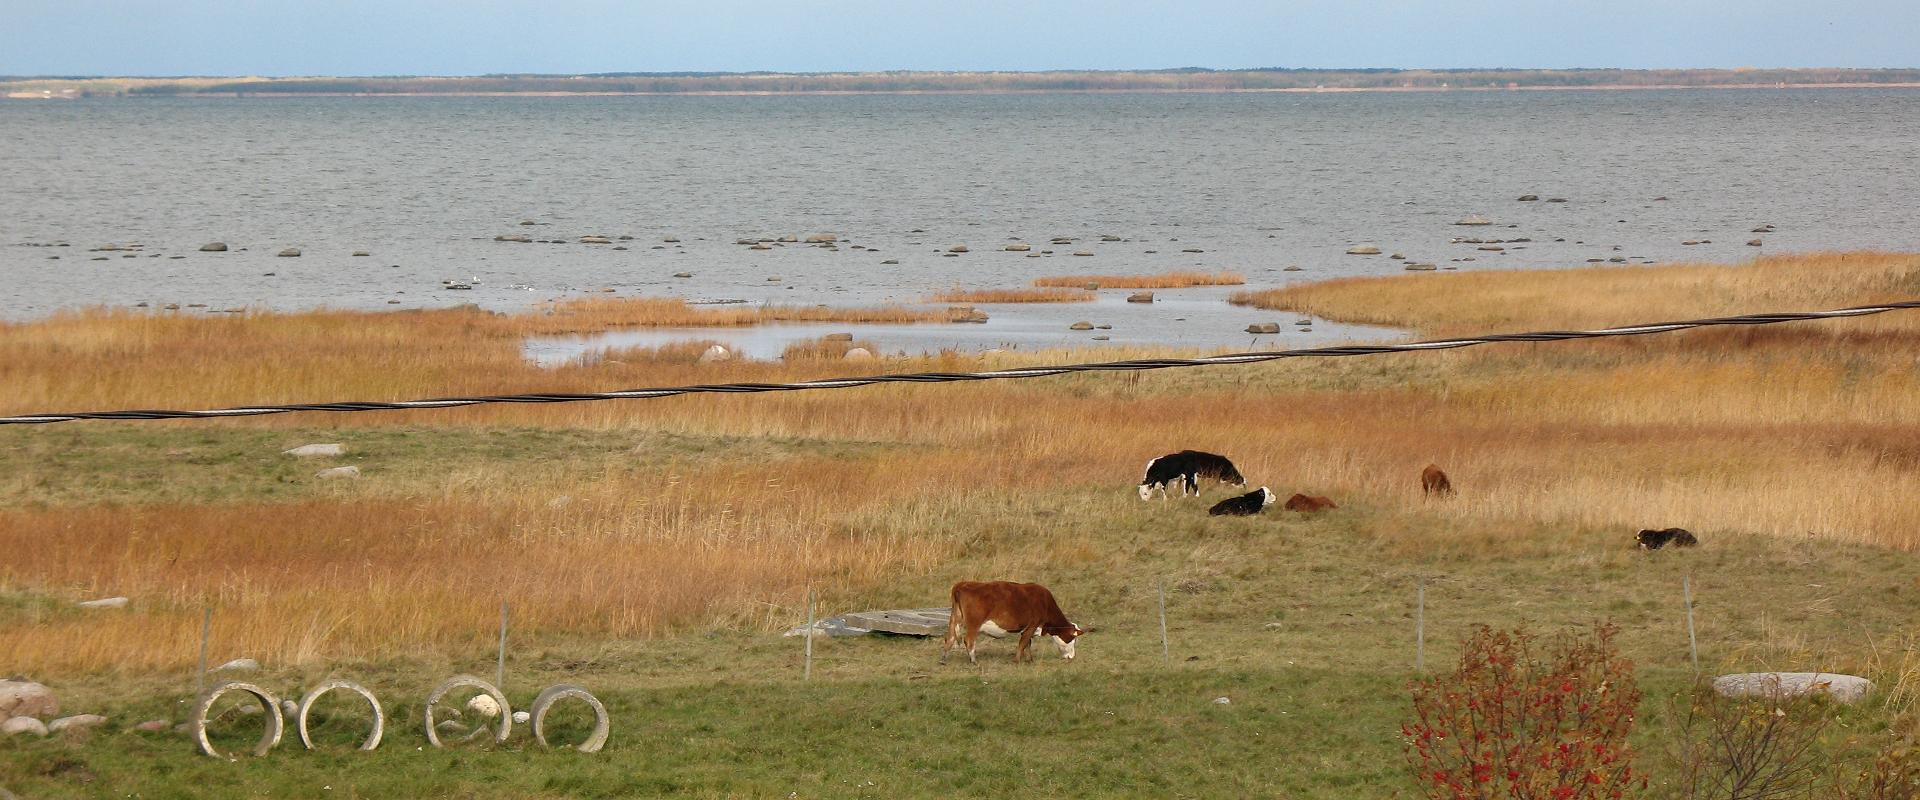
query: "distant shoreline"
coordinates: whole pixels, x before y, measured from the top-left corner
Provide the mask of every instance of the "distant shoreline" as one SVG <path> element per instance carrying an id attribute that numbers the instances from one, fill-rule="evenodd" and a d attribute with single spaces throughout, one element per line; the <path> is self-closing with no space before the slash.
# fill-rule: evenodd
<path id="1" fill-rule="evenodd" d="M 1088 72 L 918 72 L 797 74 L 753 73 L 546 75 L 507 75 L 460 77 L 185 77 L 163 78 L 91 77 L 0 77 L 0 97 L 11 99 L 68 99 L 110 97 L 268 97 L 467 96 L 704 96 L 1088 94 L 1405 93 L 1519 91 L 1613 91 L 1703 89 L 1920 89 L 1920 69 L 1849 70 L 1835 69 L 1742 70 L 1193 70 Z"/>

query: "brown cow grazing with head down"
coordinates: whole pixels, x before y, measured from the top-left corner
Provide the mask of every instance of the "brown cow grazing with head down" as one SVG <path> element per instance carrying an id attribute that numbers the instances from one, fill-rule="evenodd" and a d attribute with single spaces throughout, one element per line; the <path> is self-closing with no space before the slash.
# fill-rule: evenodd
<path id="1" fill-rule="evenodd" d="M 1308 513 L 1335 509 L 1339 507 L 1329 498 L 1322 496 L 1312 496 L 1296 493 L 1286 501 L 1284 508 L 1291 511 Z"/>
<path id="2" fill-rule="evenodd" d="M 1421 482 L 1424 494 L 1433 495 L 1449 496 L 1455 493 L 1447 475 L 1434 464 L 1428 464 L 1421 473 Z"/>
<path id="3" fill-rule="evenodd" d="M 970 663 L 976 663 L 977 638 L 985 627 L 992 636 L 1018 632 L 1020 639 L 1014 661 L 1030 660 L 1029 647 L 1035 635 L 1052 636 L 1059 647 L 1063 658 L 1071 661 L 1074 657 L 1074 640 L 1086 631 L 1066 619 L 1049 590 L 1039 584 L 998 581 L 994 582 L 960 582 L 953 585 L 951 616 L 941 655 L 941 663 L 945 663 L 952 648 L 963 639 Z"/>

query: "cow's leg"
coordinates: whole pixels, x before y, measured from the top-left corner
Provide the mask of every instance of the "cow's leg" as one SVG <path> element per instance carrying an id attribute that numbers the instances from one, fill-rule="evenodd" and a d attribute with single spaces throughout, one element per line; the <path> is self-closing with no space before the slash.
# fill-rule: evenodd
<path id="1" fill-rule="evenodd" d="M 1035 625 L 1022 630 L 1015 658 L 1016 663 L 1024 660 L 1029 661 L 1033 660 L 1029 650 L 1032 639 L 1039 626 Z"/>
<path id="2" fill-rule="evenodd" d="M 980 626 L 972 624 L 966 625 L 965 640 L 965 644 L 970 664 L 977 664 L 976 654 L 978 638 L 980 634 Z"/>
<path id="3" fill-rule="evenodd" d="M 940 660 L 941 665 L 947 663 L 950 651 L 958 640 L 962 623 L 961 609 L 955 608 L 951 612 L 949 624 L 943 642 Z"/>

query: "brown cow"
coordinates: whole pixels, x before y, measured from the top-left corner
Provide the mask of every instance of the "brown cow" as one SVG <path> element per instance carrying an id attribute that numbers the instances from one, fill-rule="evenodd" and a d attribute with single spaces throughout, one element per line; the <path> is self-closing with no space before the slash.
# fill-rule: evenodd
<path id="1" fill-rule="evenodd" d="M 1020 638 L 1014 661 L 1030 660 L 1029 645 L 1036 634 L 1054 637 L 1065 660 L 1074 659 L 1074 640 L 1085 631 L 1067 620 L 1049 590 L 1037 584 L 999 581 L 995 582 L 960 582 L 953 585 L 951 616 L 941 655 L 941 663 L 945 663 L 953 646 L 963 638 L 970 663 L 976 663 L 976 643 L 984 627 L 991 636 L 1019 632 Z"/>
<path id="2" fill-rule="evenodd" d="M 1285 509 L 1304 513 L 1317 512 L 1339 508 L 1331 499 L 1323 496 L 1312 496 L 1296 493 L 1289 498 L 1284 505 Z"/>
<path id="3" fill-rule="evenodd" d="M 1449 496 L 1455 493 L 1447 475 L 1434 464 L 1428 464 L 1421 473 L 1421 482 L 1424 494 L 1435 495 Z"/>

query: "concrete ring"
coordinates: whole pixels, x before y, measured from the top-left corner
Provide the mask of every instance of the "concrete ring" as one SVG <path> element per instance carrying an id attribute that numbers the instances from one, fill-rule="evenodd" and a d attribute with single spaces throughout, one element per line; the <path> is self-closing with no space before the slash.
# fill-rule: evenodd
<path id="1" fill-rule="evenodd" d="M 581 752 L 592 753 L 600 751 L 604 746 L 610 734 L 610 720 L 605 706 L 585 688 L 570 684 L 559 684 L 547 688 L 538 695 L 531 706 L 531 723 L 535 738 L 541 745 L 550 747 L 544 735 L 544 720 L 547 713 L 556 702 L 569 698 L 577 698 L 588 704 L 595 714 L 594 728 L 586 740 L 574 748 Z"/>
<path id="2" fill-rule="evenodd" d="M 512 722 L 512 710 L 505 696 L 493 685 L 479 678 L 467 675 L 460 675 L 449 679 L 434 690 L 427 699 L 424 712 L 426 732 L 429 743 L 437 748 L 444 747 L 438 735 L 434 718 L 434 708 L 443 697 L 456 689 L 465 688 L 475 688 L 492 698 L 499 706 L 499 724 L 493 736 L 494 743 L 503 743 L 509 738 Z"/>
<path id="3" fill-rule="evenodd" d="M 260 702 L 267 716 L 267 728 L 253 752 L 256 757 L 265 755 L 280 742 L 284 731 L 284 717 L 278 700 L 272 693 L 257 685 L 238 681 L 226 681 L 211 687 L 197 702 L 189 719 L 189 730 L 201 752 L 216 758 L 233 758 L 213 748 L 206 731 L 207 715 L 215 701 L 221 696 L 231 691 L 242 691 L 251 694 Z"/>
<path id="4" fill-rule="evenodd" d="M 355 682 L 343 680 L 329 680 L 312 689 L 302 698 L 297 707 L 296 718 L 297 733 L 304 747 L 310 750 L 314 748 L 309 731 L 309 717 L 312 706 L 319 697 L 331 690 L 342 689 L 357 693 L 370 704 L 373 720 L 371 734 L 357 749 L 364 751 L 376 750 L 382 739 L 384 730 L 384 711 L 376 696 L 369 690 Z"/>

